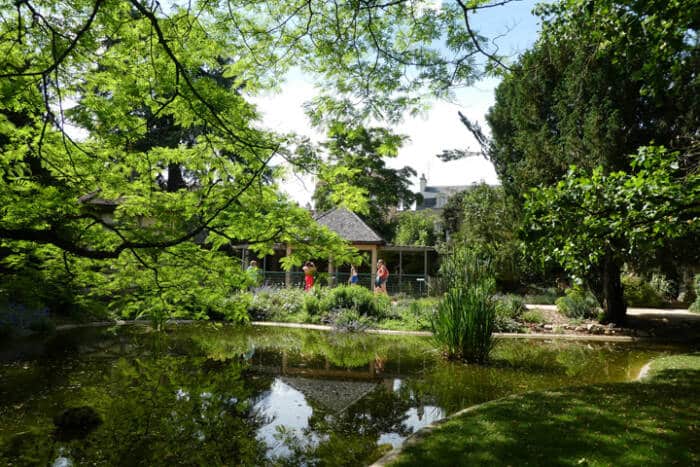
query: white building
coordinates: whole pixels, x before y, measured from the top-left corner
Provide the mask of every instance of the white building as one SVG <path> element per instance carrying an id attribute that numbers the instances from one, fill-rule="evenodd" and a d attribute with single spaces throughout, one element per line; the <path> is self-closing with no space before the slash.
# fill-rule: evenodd
<path id="1" fill-rule="evenodd" d="M 465 190 L 470 189 L 473 185 L 438 186 L 431 186 L 427 185 L 427 179 L 424 174 L 421 174 L 420 183 L 420 189 L 419 193 L 422 197 L 422 202 L 416 202 L 416 210 L 430 209 L 437 210 L 443 209 L 449 198 L 455 194 Z"/>

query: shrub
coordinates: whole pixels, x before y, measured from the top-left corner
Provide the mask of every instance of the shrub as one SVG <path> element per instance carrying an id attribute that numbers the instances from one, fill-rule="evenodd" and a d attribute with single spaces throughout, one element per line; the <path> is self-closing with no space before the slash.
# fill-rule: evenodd
<path id="1" fill-rule="evenodd" d="M 249 317 L 248 310 L 253 300 L 252 294 L 247 292 L 242 292 L 234 295 L 226 299 L 223 303 L 220 311 L 223 315 L 223 318 L 227 321 L 239 323 L 244 323 L 249 321 Z"/>
<path id="2" fill-rule="evenodd" d="M 664 306 L 667 302 L 666 295 L 671 293 L 671 286 L 670 282 L 666 280 L 664 276 L 657 274 L 653 275 L 651 281 L 646 281 L 643 277 L 633 274 L 624 274 L 621 279 L 624 289 L 624 293 L 625 299 L 629 305 L 634 306 L 659 307 Z"/>
<path id="3" fill-rule="evenodd" d="M 258 320 L 283 320 L 285 316 L 293 315 L 301 312 L 304 308 L 304 301 L 308 294 L 299 289 L 289 288 L 262 288 L 253 296 L 248 307 L 248 312 L 253 319 Z"/>
<path id="4" fill-rule="evenodd" d="M 371 327 L 373 321 L 366 316 L 360 314 L 357 310 L 351 309 L 342 309 L 331 315 L 330 322 L 336 329 L 349 332 L 356 332 L 363 331 Z"/>
<path id="5" fill-rule="evenodd" d="M 434 339 L 444 351 L 448 358 L 459 358 L 469 362 L 481 363 L 485 362 L 492 347 L 494 326 L 496 314 L 495 304 L 492 298 L 492 292 L 495 280 L 488 281 L 463 287 L 455 287 L 448 291 L 438 306 L 437 312 L 432 321 L 432 328 Z"/>
<path id="6" fill-rule="evenodd" d="M 521 318 L 523 322 L 537 324 L 541 324 L 546 322 L 545 318 L 541 311 L 537 310 L 528 310 L 522 314 Z"/>
<path id="7" fill-rule="evenodd" d="M 521 327 L 519 323 L 515 320 L 505 315 L 501 314 L 497 312 L 494 323 L 494 330 L 498 332 L 513 333 L 520 332 Z"/>
<path id="8" fill-rule="evenodd" d="M 557 299 L 556 304 L 560 313 L 570 318 L 579 319 L 592 319 L 597 317 L 598 313 L 598 303 L 594 296 L 589 291 L 585 291 L 579 288 L 575 287 L 567 290 L 565 296 Z"/>
<path id="9" fill-rule="evenodd" d="M 525 299 L 526 303 L 535 304 L 554 304 L 560 295 L 557 288 L 553 287 L 546 288 L 542 288 L 531 286 L 528 294 L 526 294 Z"/>
<path id="10" fill-rule="evenodd" d="M 306 294 L 303 299 L 302 307 L 305 312 L 310 316 L 320 316 L 323 310 L 322 308 L 320 295 L 317 290 L 312 290 L 311 292 Z"/>
<path id="11" fill-rule="evenodd" d="M 320 302 L 321 312 L 329 312 L 335 310 L 356 310 L 360 315 L 378 319 L 385 317 L 388 313 L 390 301 L 385 295 L 376 295 L 372 292 L 364 287 L 350 286 L 340 286 L 331 290 Z"/>
<path id="12" fill-rule="evenodd" d="M 696 298 L 694 302 L 690 305 L 689 310 L 695 312 L 700 312 L 700 274 L 694 276 L 694 289 Z"/>
<path id="13" fill-rule="evenodd" d="M 55 328 L 55 324 L 50 320 L 47 307 L 39 308 L 28 307 L 23 304 L 11 302 L 4 304 L 0 304 L 0 336 L 9 336 L 16 333 L 21 335 L 26 334 L 30 331 L 37 333 L 51 333 Z"/>
<path id="14" fill-rule="evenodd" d="M 458 250 L 443 259 L 440 272 L 443 285 L 447 287 L 447 291 L 439 304 L 431 322 L 434 341 L 441 347 L 448 358 L 458 358 L 471 362 L 484 363 L 487 358 L 493 343 L 492 336 L 496 315 L 496 308 L 493 296 L 495 285 L 495 276 L 490 258 L 465 250 Z"/>
<path id="15" fill-rule="evenodd" d="M 498 315 L 507 318 L 514 320 L 518 319 L 526 309 L 524 300 L 521 296 L 510 294 L 498 298 L 496 302 L 496 310 Z"/>

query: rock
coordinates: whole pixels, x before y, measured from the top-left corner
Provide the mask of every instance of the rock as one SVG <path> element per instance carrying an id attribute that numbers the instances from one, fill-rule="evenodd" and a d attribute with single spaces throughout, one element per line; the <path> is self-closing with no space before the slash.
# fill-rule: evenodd
<path id="1" fill-rule="evenodd" d="M 56 433 L 57 437 L 63 439 L 78 439 L 83 438 L 92 431 L 102 424 L 102 419 L 94 408 L 87 406 L 83 406 L 66 409 L 54 417 L 54 424 L 57 428 Z"/>
<path id="2" fill-rule="evenodd" d="M 546 330 L 550 331 L 554 329 L 554 326 L 550 324 L 546 324 L 542 327 Z"/>
<path id="3" fill-rule="evenodd" d="M 582 332 L 586 330 L 584 327 L 580 326 L 576 326 L 574 329 L 575 332 Z"/>
<path id="4" fill-rule="evenodd" d="M 586 325 L 586 330 L 590 332 L 591 332 L 593 328 L 594 330 L 595 324 L 590 323 Z"/>

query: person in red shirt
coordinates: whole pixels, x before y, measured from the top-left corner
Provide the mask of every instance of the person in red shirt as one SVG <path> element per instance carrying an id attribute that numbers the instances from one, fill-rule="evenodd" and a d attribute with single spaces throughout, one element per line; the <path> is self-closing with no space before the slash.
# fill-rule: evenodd
<path id="1" fill-rule="evenodd" d="M 388 269 L 385 264 L 383 260 L 379 259 L 377 263 L 377 275 L 375 281 L 375 292 L 387 294 L 387 290 L 386 285 L 388 279 L 389 273 Z"/>
<path id="2" fill-rule="evenodd" d="M 314 282 L 314 276 L 316 269 L 314 263 L 310 261 L 307 261 L 302 269 L 305 275 L 305 280 L 304 291 L 308 291 L 313 288 Z"/>

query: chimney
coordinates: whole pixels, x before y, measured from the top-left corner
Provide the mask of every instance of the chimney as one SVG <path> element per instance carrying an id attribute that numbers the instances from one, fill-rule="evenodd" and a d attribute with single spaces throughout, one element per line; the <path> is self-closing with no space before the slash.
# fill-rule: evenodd
<path id="1" fill-rule="evenodd" d="M 420 193 L 425 192 L 427 184 L 427 180 L 425 176 L 425 174 L 421 174 L 420 183 Z"/>

